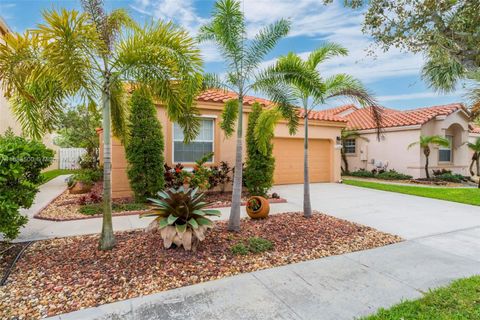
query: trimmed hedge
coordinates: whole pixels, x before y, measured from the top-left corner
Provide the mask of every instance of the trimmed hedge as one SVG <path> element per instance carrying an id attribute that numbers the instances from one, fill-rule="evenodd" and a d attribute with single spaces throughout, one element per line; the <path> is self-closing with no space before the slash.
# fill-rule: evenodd
<path id="1" fill-rule="evenodd" d="M 152 98 L 148 93 L 140 90 L 135 90 L 131 98 L 131 108 L 126 149 L 126 156 L 128 163 L 128 177 L 137 202 L 145 202 L 147 198 L 155 196 L 157 192 L 164 188 L 164 140 L 161 125 L 157 118 L 156 111 Z"/>

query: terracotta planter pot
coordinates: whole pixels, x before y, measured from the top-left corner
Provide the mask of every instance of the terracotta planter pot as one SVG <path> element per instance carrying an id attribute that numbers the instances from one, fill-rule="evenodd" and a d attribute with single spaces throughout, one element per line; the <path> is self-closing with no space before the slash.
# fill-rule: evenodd
<path id="1" fill-rule="evenodd" d="M 82 194 L 90 192 L 93 186 L 93 185 L 84 183 L 79 181 L 77 181 L 73 186 L 69 188 L 69 193 L 72 194 Z"/>
<path id="2" fill-rule="evenodd" d="M 253 196 L 248 199 L 246 209 L 248 216 L 253 219 L 257 219 L 266 218 L 268 215 L 270 210 L 270 206 L 268 200 L 263 197 L 257 196 Z M 258 210 L 254 210 L 250 208 L 249 209 L 248 203 L 253 199 L 254 199 L 260 202 L 260 207 Z"/>

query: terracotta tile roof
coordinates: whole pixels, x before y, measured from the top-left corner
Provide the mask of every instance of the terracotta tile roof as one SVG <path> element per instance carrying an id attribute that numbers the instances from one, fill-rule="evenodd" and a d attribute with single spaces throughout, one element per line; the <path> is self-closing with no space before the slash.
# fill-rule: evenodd
<path id="1" fill-rule="evenodd" d="M 215 102 L 219 103 L 223 103 L 231 99 L 235 99 L 238 95 L 233 92 L 220 90 L 210 89 L 212 90 L 207 90 L 201 93 L 197 98 L 198 101 Z M 311 111 L 309 114 L 309 120 L 318 120 L 338 122 L 347 122 L 348 120 L 342 117 L 335 115 L 331 113 L 320 111 Z M 257 102 L 265 106 L 269 106 L 273 104 L 273 102 L 269 100 L 252 96 L 244 96 L 244 104 L 250 106 Z M 304 114 L 303 110 L 299 109 L 299 117 L 303 118 Z"/>
<path id="2" fill-rule="evenodd" d="M 469 123 L 469 131 L 472 133 L 480 134 L 480 126 L 479 126 L 475 124 L 471 123 L 470 125 Z"/>
<path id="3" fill-rule="evenodd" d="M 462 104 L 458 103 L 428 107 L 409 110 L 397 110 L 380 107 L 382 118 L 382 128 L 418 125 L 424 124 L 437 116 L 444 115 L 448 115 L 456 111 L 464 108 Z M 375 123 L 371 106 L 366 108 L 356 108 L 356 110 L 343 116 L 342 117 L 348 120 L 348 127 L 354 129 L 360 130 L 373 129 L 375 128 Z M 323 111 L 324 112 L 329 112 L 329 110 L 335 110 L 336 114 L 341 113 L 341 107 L 336 108 Z"/>

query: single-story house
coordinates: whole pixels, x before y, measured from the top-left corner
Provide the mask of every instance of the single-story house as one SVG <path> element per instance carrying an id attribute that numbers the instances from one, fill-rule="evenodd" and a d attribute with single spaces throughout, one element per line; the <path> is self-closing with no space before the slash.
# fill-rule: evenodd
<path id="1" fill-rule="evenodd" d="M 228 139 L 219 126 L 222 110 L 225 102 L 236 97 L 235 93 L 218 90 L 208 90 L 199 95 L 196 100 L 201 119 L 201 127 L 199 136 L 190 144 L 183 144 L 183 134 L 181 128 L 175 123 L 170 122 L 167 117 L 165 108 L 161 104 L 157 105 L 158 118 L 161 124 L 165 140 L 165 148 L 164 153 L 166 162 L 170 167 L 177 163 L 182 163 L 186 168 L 193 167 L 194 161 L 200 158 L 207 152 L 215 152 L 212 161 L 206 165 L 218 165 L 222 160 L 233 166 L 235 161 L 236 134 Z M 341 130 L 347 125 L 347 119 L 327 113 L 314 111 L 309 114 L 310 182 L 335 182 L 341 180 L 341 163 L 340 142 Z M 275 160 L 274 184 L 303 183 L 303 138 L 304 126 L 300 125 L 296 134 L 291 137 L 286 122 L 282 122 L 276 127 L 273 141 L 273 152 Z M 127 165 L 124 148 L 118 139 L 112 138 L 112 198 L 131 196 L 131 191 L 126 171 Z M 264 99 L 248 96 L 244 100 L 243 129 L 245 134 L 247 128 L 248 118 L 253 103 L 257 102 L 265 106 L 270 106 L 272 102 Z M 103 153 L 103 143 L 100 137 L 101 156 Z M 244 157 L 246 148 L 244 143 Z M 299 113 L 300 118 L 303 114 Z"/>
<path id="2" fill-rule="evenodd" d="M 408 148 L 411 143 L 418 141 L 421 135 L 438 135 L 447 138 L 451 142 L 450 147 L 443 147 L 433 146 L 429 161 L 431 170 L 444 169 L 467 176 L 472 154 L 465 143 L 480 137 L 480 129 L 469 122 L 469 113 L 460 102 L 446 105 L 434 106 L 409 110 L 397 110 L 381 107 L 382 118 L 380 139 L 377 138 L 373 114 L 369 108 L 358 108 L 352 104 L 322 111 L 347 120 L 347 128 L 357 130 L 361 138 L 345 140 L 344 147 L 350 171 L 355 171 L 361 169 L 369 170 L 378 169 L 392 169 L 416 177 L 424 177 L 425 156 L 419 145 Z"/>

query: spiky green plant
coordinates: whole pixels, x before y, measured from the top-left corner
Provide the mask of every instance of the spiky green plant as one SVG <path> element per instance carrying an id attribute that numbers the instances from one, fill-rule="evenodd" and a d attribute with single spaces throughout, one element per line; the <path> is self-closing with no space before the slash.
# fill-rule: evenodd
<path id="1" fill-rule="evenodd" d="M 7 34 L 0 44 L 0 74 L 2 89 L 12 103 L 12 108 L 26 133 L 36 138 L 51 130 L 57 120 L 66 98 L 80 96 L 86 100 L 99 102 L 103 111 L 104 171 L 104 213 L 100 249 L 111 249 L 115 243 L 112 224 L 111 191 L 111 134 L 121 138 L 125 137 L 127 108 L 126 83 L 147 88 L 156 98 L 164 103 L 170 120 L 176 121 L 184 128 L 186 142 L 197 135 L 199 124 L 195 117 L 197 112 L 192 103 L 201 83 L 202 61 L 196 43 L 185 30 L 167 22 L 159 21 L 140 26 L 132 20 L 125 10 L 118 9 L 108 13 L 103 9 L 103 0 L 82 0 L 83 12 L 72 10 L 47 10 L 43 14 L 44 23 L 22 34 Z"/>
<path id="2" fill-rule="evenodd" d="M 429 167 L 429 157 L 431 153 L 430 145 L 434 145 L 447 147 L 451 145 L 450 144 L 449 140 L 443 137 L 437 135 L 431 136 L 425 136 L 421 135 L 419 141 L 414 142 L 409 145 L 408 148 L 409 149 L 415 145 L 419 145 L 421 149 L 422 149 L 426 159 L 424 168 L 425 170 L 426 178 L 430 180 Z"/>
<path id="3" fill-rule="evenodd" d="M 291 133 L 295 131 L 298 120 L 294 111 L 290 106 L 292 102 L 289 89 L 285 84 L 294 81 L 300 86 L 317 92 L 319 88 L 311 84 L 318 80 L 316 74 L 295 65 L 290 65 L 282 70 L 278 70 L 273 66 L 262 70 L 261 64 L 267 55 L 288 32 L 290 28 L 290 21 L 282 19 L 261 29 L 252 39 L 247 39 L 245 19 L 240 2 L 236 0 L 220 0 L 215 3 L 211 21 L 200 28 L 199 37 L 200 41 L 214 41 L 225 60 L 227 68 L 226 76 L 222 78 L 213 74 L 207 74 L 204 78 L 204 88 L 228 89 L 235 92 L 238 96 L 234 102 L 229 101 L 226 106 L 222 123 L 222 127 L 228 136 L 234 133 L 233 127 L 236 122 L 236 155 L 232 199 L 232 203 L 228 229 L 234 231 L 240 231 L 240 211 L 242 183 L 243 125 L 243 98 L 251 90 L 263 93 L 276 103 L 278 109 L 289 122 Z M 233 108 L 236 103 L 237 109 Z"/>
<path id="4" fill-rule="evenodd" d="M 315 108 L 325 104 L 329 100 L 333 98 L 346 98 L 365 106 L 369 106 L 379 132 L 381 124 L 381 114 L 374 99 L 360 81 L 349 75 L 345 74 L 337 74 L 323 79 L 318 70 L 319 65 L 329 59 L 334 57 L 347 55 L 348 51 L 340 45 L 332 43 L 328 43 L 315 50 L 304 60 L 295 53 L 290 53 L 286 56 L 280 57 L 275 67 L 278 70 L 288 70 L 295 66 L 294 68 L 304 70 L 300 73 L 312 73 L 316 75 L 316 81 L 311 81 L 310 87 L 303 85 L 299 87 L 298 82 L 293 81 L 288 91 L 292 100 L 303 107 L 304 127 L 304 199 L 303 204 L 305 217 L 311 217 L 312 213 L 310 195 L 308 149 L 308 132 L 309 114 Z M 278 114 L 273 113 L 265 113 L 259 118 L 256 130 L 256 138 L 261 150 L 265 150 L 268 143 L 268 137 L 272 135 L 276 123 L 279 118 Z M 297 108 L 292 108 L 291 113 L 296 114 Z"/>
<path id="5" fill-rule="evenodd" d="M 193 189 L 181 187 L 177 189 L 172 188 L 158 193 L 159 199 L 148 199 L 151 203 L 153 207 L 152 212 L 145 213 L 140 217 L 155 217 L 149 227 L 150 230 L 159 229 L 165 248 L 170 248 L 172 243 L 178 246 L 182 246 L 186 250 L 196 250 L 199 243 L 204 240 L 206 231 L 213 226 L 213 222 L 208 218 L 214 216 L 220 216 L 220 210 L 204 209 L 209 203 L 203 202 L 205 193 L 198 193 L 198 188 Z"/>

